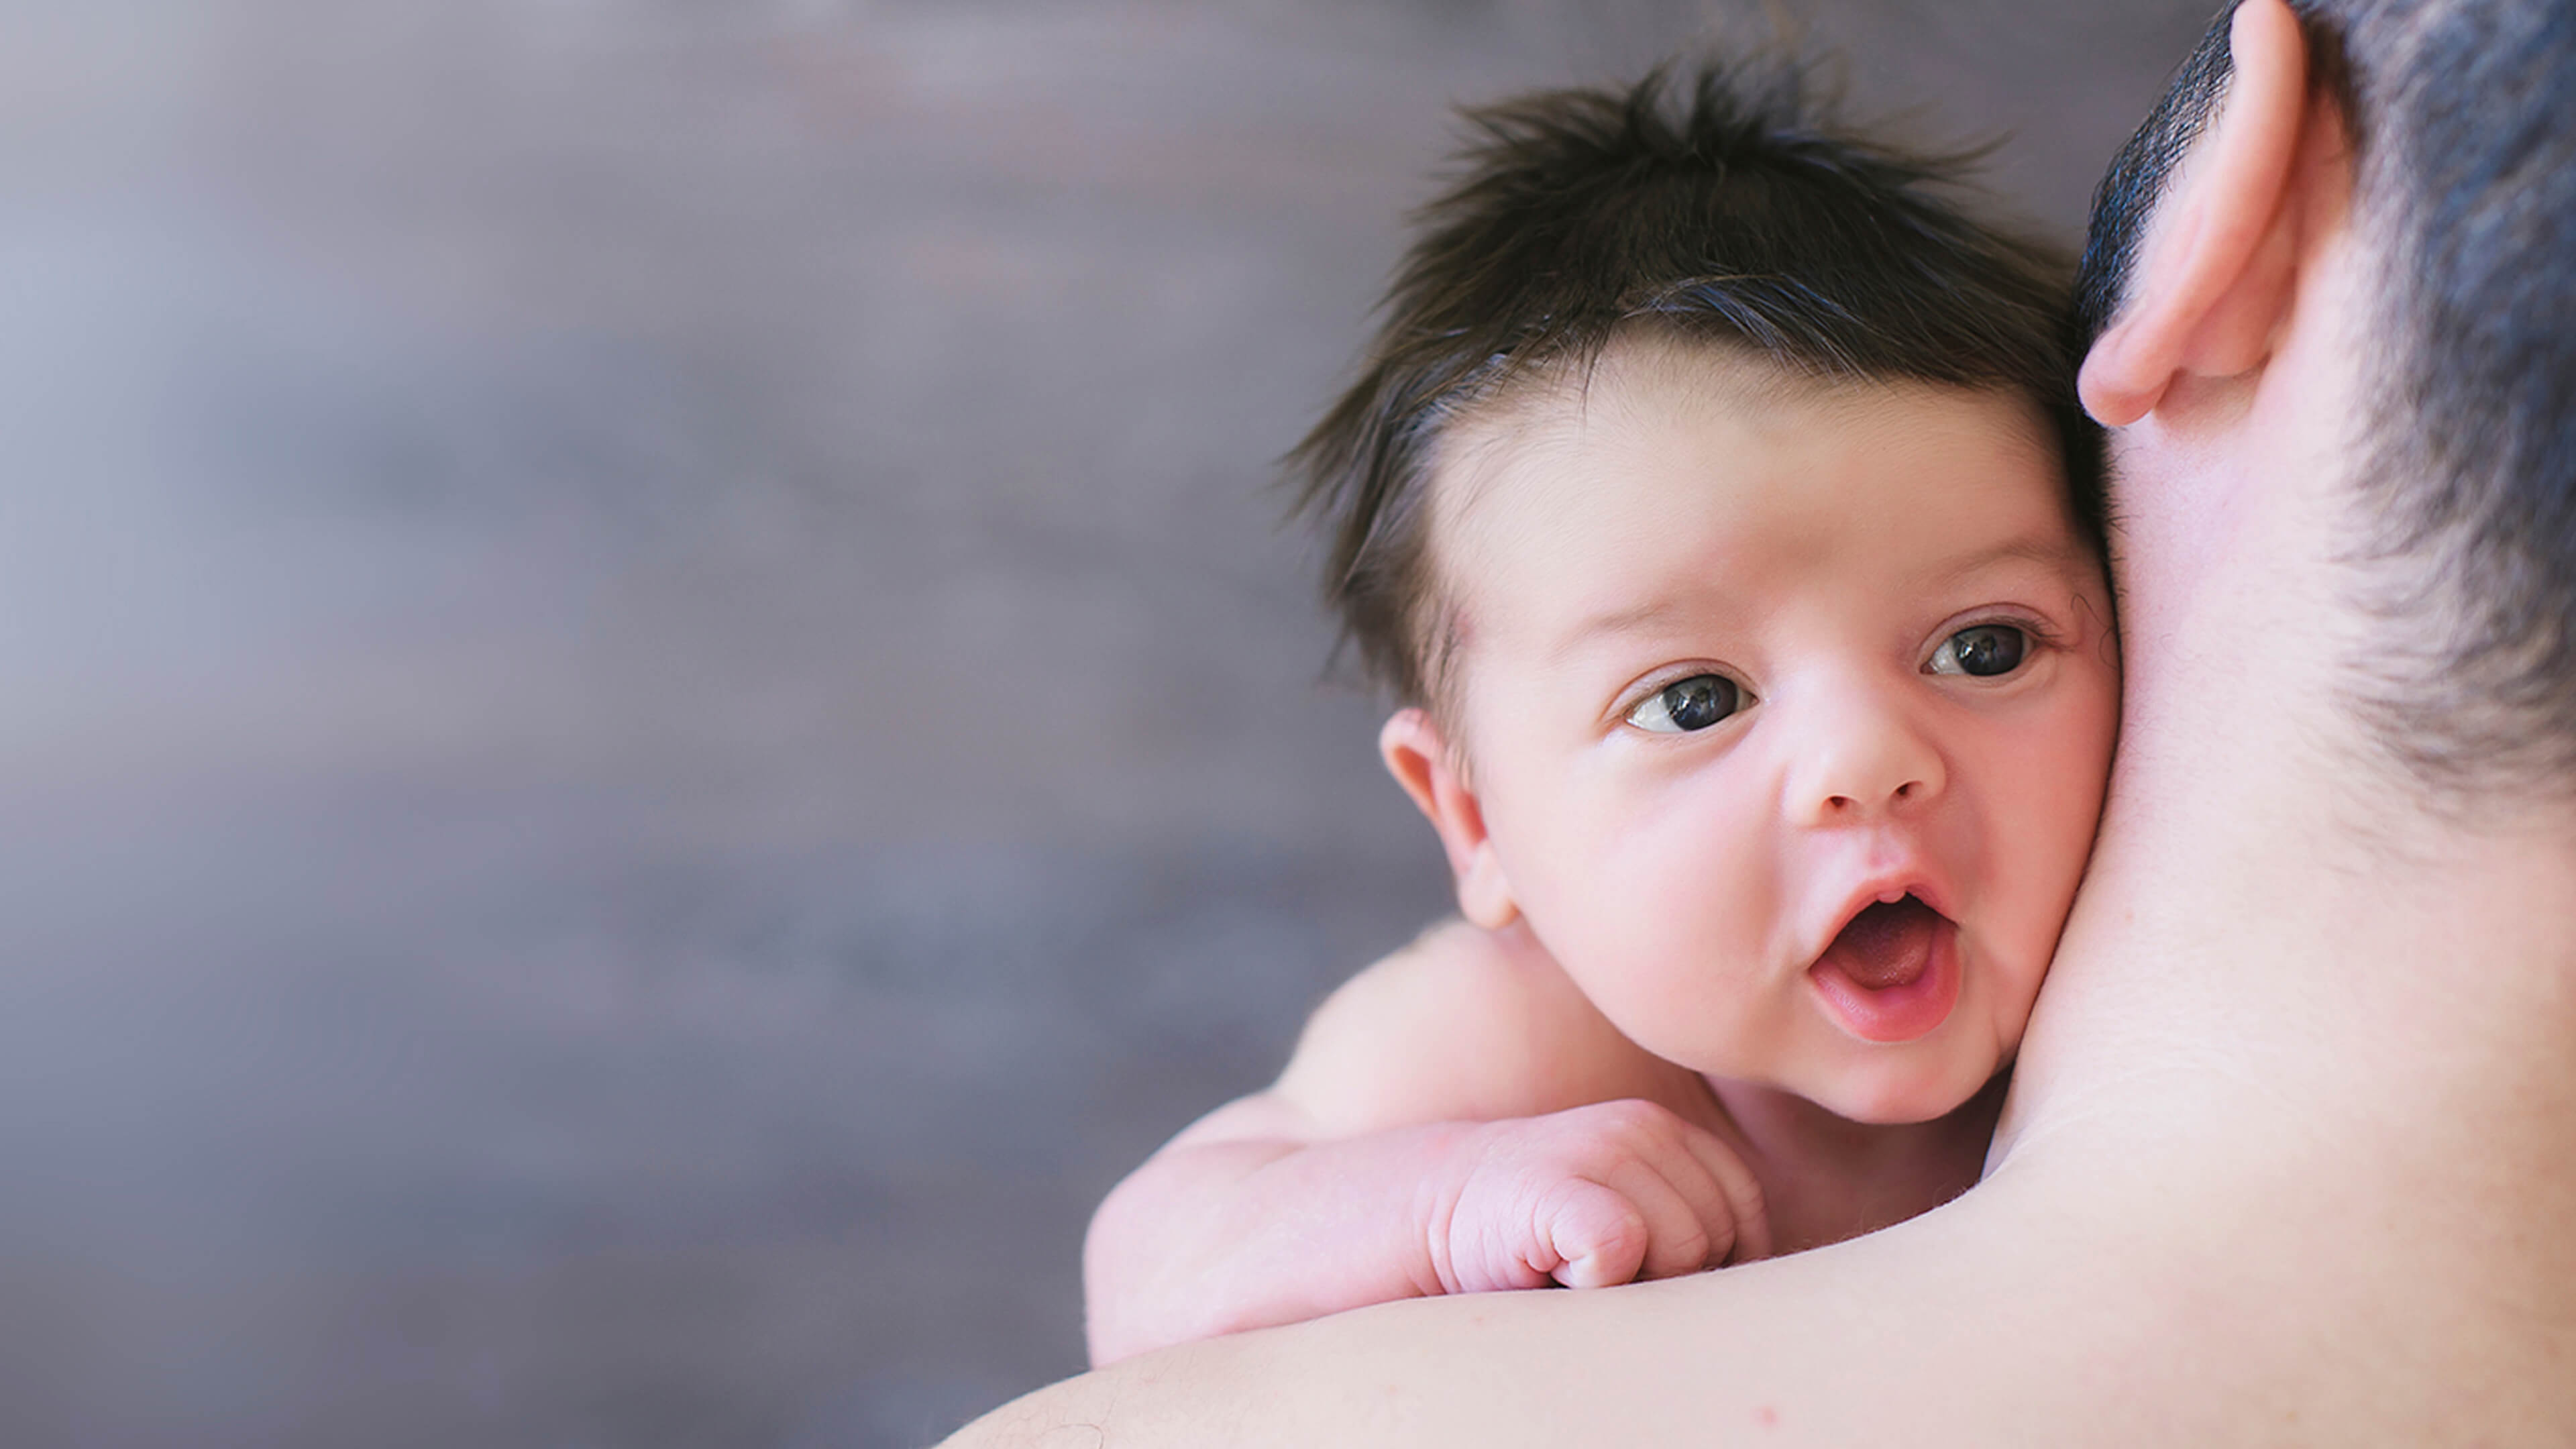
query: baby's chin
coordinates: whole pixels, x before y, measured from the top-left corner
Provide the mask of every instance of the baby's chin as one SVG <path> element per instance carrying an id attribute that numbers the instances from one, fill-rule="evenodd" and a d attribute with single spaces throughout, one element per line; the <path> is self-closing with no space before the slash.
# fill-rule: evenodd
<path id="1" fill-rule="evenodd" d="M 1892 1060 L 1820 1073 L 1815 1078 L 1787 1087 L 1845 1120 L 1868 1125 L 1893 1126 L 1925 1123 L 1951 1115 L 1977 1097 L 2008 1064 L 1997 1053 L 1949 1053 L 1930 1061 Z"/>

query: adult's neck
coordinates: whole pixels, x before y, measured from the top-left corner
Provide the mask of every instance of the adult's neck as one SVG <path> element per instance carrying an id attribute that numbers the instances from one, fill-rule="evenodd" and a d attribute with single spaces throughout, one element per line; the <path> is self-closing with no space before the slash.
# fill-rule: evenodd
<path id="1" fill-rule="evenodd" d="M 2263 1140 L 2266 1151 L 2295 1148 L 2345 1127 L 2465 1159 L 2518 1153 L 2576 1130 L 2576 810 L 2538 797 L 2447 808 L 2401 777 L 2352 724 L 2340 673 L 2365 654 L 2368 624 L 2351 606 L 2344 460 L 2353 393 L 2346 374 L 2293 350 L 2294 371 L 2195 385 L 2121 439 L 2123 526 L 2116 542 L 2126 677 L 2122 739 L 2095 855 L 2030 1030 L 1992 1163 L 2061 1135 L 2131 1151 L 2144 1136 Z"/>

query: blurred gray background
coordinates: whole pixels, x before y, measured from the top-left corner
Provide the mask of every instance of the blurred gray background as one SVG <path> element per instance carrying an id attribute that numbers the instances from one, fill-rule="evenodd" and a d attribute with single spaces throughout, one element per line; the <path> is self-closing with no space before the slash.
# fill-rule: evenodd
<path id="1" fill-rule="evenodd" d="M 1604 0 L 0 0 L 0 1287 L 0 1443 L 41 1445 L 908 1445 L 1080 1364 L 1077 1242 L 1090 1204 L 1189 1117 L 1274 1073 L 1308 1005 L 1444 907 L 1434 844 L 1374 766 L 1372 701 L 1320 682 L 1330 637 L 1266 480 L 1349 359 L 1460 100 L 1625 73 L 1694 39 L 1791 27 L 1846 55 L 1855 108 L 1932 142 L 2008 133 L 1991 175 L 2025 215 L 2071 233 L 2095 174 L 2194 35 L 2212 0 Z"/>

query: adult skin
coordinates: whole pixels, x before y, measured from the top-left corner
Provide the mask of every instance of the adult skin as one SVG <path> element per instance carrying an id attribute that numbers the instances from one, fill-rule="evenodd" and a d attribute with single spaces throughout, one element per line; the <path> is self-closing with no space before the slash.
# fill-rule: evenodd
<path id="1" fill-rule="evenodd" d="M 1042 1391 L 971 1426 L 956 1443 L 1070 1445 L 1727 1443 L 2576 1443 L 2576 910 L 2576 811 L 2567 807 L 2565 727 L 2534 747 L 2552 766 L 2502 782 L 2435 784 L 2356 703 L 2356 669 L 2396 653 L 2363 554 L 2364 423 L 2378 407 L 2367 368 L 2385 349 L 2353 136 L 2284 0 L 2246 0 L 2232 24 L 2233 82 L 2158 205 L 2117 318 L 2086 363 L 2084 399 L 2116 436 L 2115 551 L 2127 675 L 2121 747 L 2095 857 L 2030 1030 L 1985 1181 L 1943 1209 L 1844 1245 L 1696 1277 L 1615 1289 L 1415 1300 L 1152 1354 Z"/>

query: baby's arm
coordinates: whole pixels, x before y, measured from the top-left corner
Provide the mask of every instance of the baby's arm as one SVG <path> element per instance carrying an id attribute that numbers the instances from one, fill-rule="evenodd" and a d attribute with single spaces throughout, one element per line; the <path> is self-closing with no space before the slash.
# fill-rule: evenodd
<path id="1" fill-rule="evenodd" d="M 1768 1252 L 1759 1188 L 1732 1147 L 1683 1115 L 1704 1110 L 1705 1091 L 1690 1074 L 1639 1049 L 1603 1018 L 1523 930 L 1490 933 L 1451 923 L 1358 975 L 1317 1010 L 1279 1082 L 1190 1126 L 1114 1190 L 1094 1218 L 1084 1252 L 1090 1344 L 1095 1365 L 1193 1338 L 1296 1321 L 1395 1298 L 1562 1284 L 1585 1287 L 1683 1273 Z"/>

